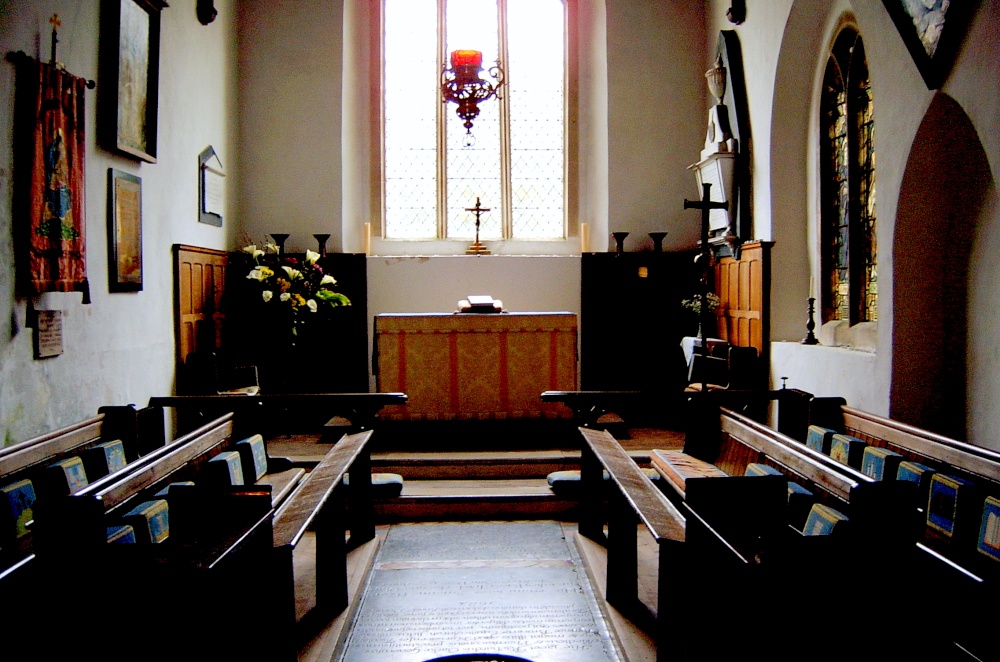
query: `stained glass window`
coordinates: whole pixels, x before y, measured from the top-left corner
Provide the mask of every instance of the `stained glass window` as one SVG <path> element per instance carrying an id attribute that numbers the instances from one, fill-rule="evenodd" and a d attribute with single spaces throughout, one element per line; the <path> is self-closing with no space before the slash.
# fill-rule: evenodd
<path id="1" fill-rule="evenodd" d="M 823 321 L 845 320 L 854 323 L 877 320 L 877 283 L 874 145 L 873 140 L 874 120 L 871 90 L 863 43 L 856 31 L 847 27 L 838 37 L 826 66 L 821 97 L 820 165 L 821 169 L 821 263 L 822 275 L 821 308 Z"/>
<path id="2" fill-rule="evenodd" d="M 384 236 L 388 239 L 469 239 L 475 235 L 475 216 L 467 210 L 479 200 L 490 212 L 481 216 L 480 239 L 564 239 L 565 7 L 563 0 L 384 0 L 384 89 L 383 177 Z M 471 48 L 482 51 L 484 70 L 500 60 L 506 81 L 500 99 L 493 98 L 479 105 L 480 114 L 473 121 L 471 142 L 454 105 L 441 102 L 441 70 L 450 51 Z"/>

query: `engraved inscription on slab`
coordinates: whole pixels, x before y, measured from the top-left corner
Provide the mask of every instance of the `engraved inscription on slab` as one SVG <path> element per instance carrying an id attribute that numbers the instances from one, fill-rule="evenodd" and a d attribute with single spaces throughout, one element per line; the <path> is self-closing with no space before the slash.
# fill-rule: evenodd
<path id="1" fill-rule="evenodd" d="M 458 570 L 424 569 L 381 570 L 376 572 L 366 593 L 361 614 L 352 631 L 344 662 L 378 661 L 393 662 L 417 662 L 439 656 L 455 654 L 492 653 L 514 655 L 538 662 L 607 662 L 615 660 L 609 638 L 597 620 L 581 584 L 581 569 L 562 567 L 483 567 Z"/>
<path id="2" fill-rule="evenodd" d="M 63 354 L 62 319 L 62 311 L 48 311 L 36 311 L 37 319 L 35 338 L 35 358 L 37 359 L 57 356 Z"/>

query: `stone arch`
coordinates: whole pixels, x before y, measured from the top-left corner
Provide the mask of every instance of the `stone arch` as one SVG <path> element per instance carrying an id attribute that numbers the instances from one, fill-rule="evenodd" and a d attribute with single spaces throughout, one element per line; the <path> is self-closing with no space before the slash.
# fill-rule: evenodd
<path id="1" fill-rule="evenodd" d="M 932 99 L 913 140 L 902 179 L 893 236 L 893 284 L 892 373 L 890 391 L 890 415 L 895 419 L 959 439 L 967 438 L 969 327 L 969 284 L 971 255 L 978 221 L 992 183 L 987 156 L 970 118 L 954 99 L 939 91 Z"/>

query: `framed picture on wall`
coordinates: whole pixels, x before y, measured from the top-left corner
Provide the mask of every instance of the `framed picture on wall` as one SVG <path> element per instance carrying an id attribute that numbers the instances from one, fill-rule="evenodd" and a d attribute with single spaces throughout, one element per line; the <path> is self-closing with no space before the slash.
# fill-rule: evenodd
<path id="1" fill-rule="evenodd" d="M 103 136 L 102 141 L 107 148 L 146 162 L 155 163 L 157 151 L 158 89 L 160 27 L 160 12 L 168 4 L 162 0 L 102 0 L 102 41 L 101 58 L 102 80 L 110 83 L 99 87 L 99 103 L 101 107 L 99 126 Z"/>
<path id="2" fill-rule="evenodd" d="M 110 167 L 109 174 L 108 212 L 109 264 L 109 289 L 113 292 L 142 291 L 143 286 L 142 243 L 142 183 L 140 177 Z"/>
<path id="3" fill-rule="evenodd" d="M 926 0 L 919 2 L 904 0 L 882 0 L 929 89 L 939 89 L 949 74 L 953 60 L 963 39 L 965 30 L 974 2 L 951 2 L 947 0 Z"/>

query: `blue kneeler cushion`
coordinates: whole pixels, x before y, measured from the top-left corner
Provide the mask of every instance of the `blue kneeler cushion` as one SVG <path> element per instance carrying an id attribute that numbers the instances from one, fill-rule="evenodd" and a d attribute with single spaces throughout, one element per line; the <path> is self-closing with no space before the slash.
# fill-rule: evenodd
<path id="1" fill-rule="evenodd" d="M 132 527 L 135 532 L 136 541 L 146 543 L 161 543 L 169 537 L 169 516 L 167 500 L 156 499 L 140 503 L 123 517 L 124 522 Z"/>
<path id="2" fill-rule="evenodd" d="M 549 473 L 547 477 L 547 481 L 552 492 L 558 496 L 573 500 L 579 500 L 581 486 L 581 475 L 580 470 L 562 470 Z M 654 468 L 641 468 L 643 473 L 655 483 L 661 479 L 660 473 Z M 610 475 L 605 469 L 601 474 L 604 481 L 610 480 Z"/>
<path id="3" fill-rule="evenodd" d="M 213 457 L 206 464 L 206 470 L 210 475 L 211 479 L 215 484 L 219 484 L 227 486 L 237 486 L 245 484 L 241 457 L 239 451 L 228 451 L 220 453 Z"/>
<path id="4" fill-rule="evenodd" d="M 983 513 L 977 546 L 977 551 L 995 561 L 1000 562 L 1000 499 L 990 496 L 985 499 Z"/>
<path id="5" fill-rule="evenodd" d="M 933 468 L 916 462 L 908 461 L 902 461 L 897 469 L 896 480 L 913 482 L 917 484 L 922 501 L 926 502 L 926 498 L 930 485 L 931 478 L 936 472 Z"/>
<path id="6" fill-rule="evenodd" d="M 132 544 L 136 543 L 136 539 L 133 527 L 129 525 L 119 525 L 107 527 L 107 542 L 110 544 Z"/>
<path id="7" fill-rule="evenodd" d="M 803 529 L 803 534 L 808 536 L 823 535 L 831 535 L 835 533 L 839 533 L 845 527 L 849 521 L 848 517 L 839 511 L 824 504 L 814 503 L 807 518 L 806 523 Z"/>
<path id="8" fill-rule="evenodd" d="M 372 494 L 373 498 L 378 499 L 382 499 L 395 498 L 400 496 L 404 485 L 404 478 L 400 474 L 385 472 L 374 472 L 371 474 Z M 342 483 L 347 487 L 350 483 L 350 473 L 345 473 Z"/>
<path id="9" fill-rule="evenodd" d="M 113 440 L 100 443 L 84 451 L 82 457 L 87 475 L 90 480 L 95 480 L 111 473 L 118 471 L 126 466 L 126 458 L 123 444 L 121 440 Z"/>
<path id="10" fill-rule="evenodd" d="M 861 469 L 863 473 L 877 480 L 891 480 L 898 475 L 899 466 L 903 460 L 903 455 L 885 448 L 869 446 L 864 449 Z"/>
<path id="11" fill-rule="evenodd" d="M 818 452 L 828 455 L 830 454 L 831 444 L 833 435 L 836 434 L 835 430 L 817 425 L 810 425 L 807 432 L 806 445 L 810 448 Z"/>
<path id="12" fill-rule="evenodd" d="M 33 519 L 33 507 L 36 500 L 36 496 L 32 480 L 24 479 L 7 485 L 0 487 L 0 527 L 0 540 L 20 538 L 28 534 L 28 525 Z"/>
<path id="13" fill-rule="evenodd" d="M 265 442 L 259 433 L 235 443 L 235 447 L 240 455 L 242 464 L 242 473 L 245 479 L 252 478 L 252 482 L 256 482 L 267 473 L 268 466 Z"/>
<path id="14" fill-rule="evenodd" d="M 947 537 L 953 537 L 958 529 L 962 528 L 962 512 L 968 512 L 969 503 L 974 499 L 975 484 L 959 477 L 936 473 L 931 478 L 926 517 L 927 525 L 939 533 Z"/>
<path id="15" fill-rule="evenodd" d="M 851 467 L 860 470 L 861 468 L 864 450 L 867 445 L 864 441 L 853 436 L 845 434 L 836 434 L 832 437 L 830 449 L 830 457 L 840 463 Z"/>
<path id="16" fill-rule="evenodd" d="M 88 480 L 83 462 L 80 457 L 70 457 L 51 464 L 46 471 L 46 484 L 56 493 L 61 496 L 69 495 L 88 485 Z"/>

